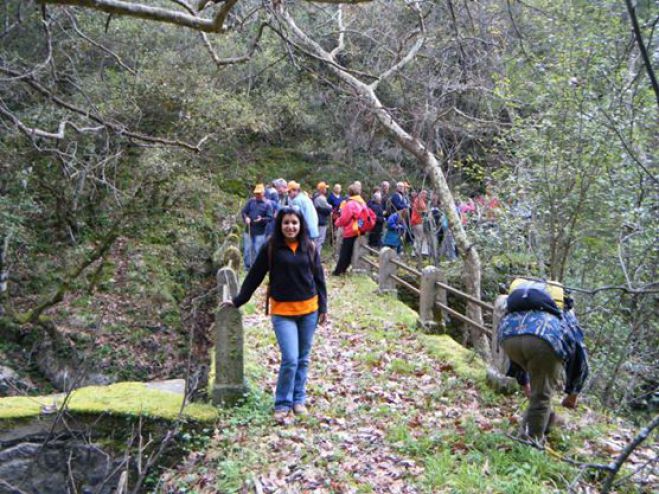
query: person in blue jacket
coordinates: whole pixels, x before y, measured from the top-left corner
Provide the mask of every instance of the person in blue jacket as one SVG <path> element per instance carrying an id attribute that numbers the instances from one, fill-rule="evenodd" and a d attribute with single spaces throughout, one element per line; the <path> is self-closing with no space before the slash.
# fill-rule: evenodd
<path id="1" fill-rule="evenodd" d="M 241 212 L 242 219 L 245 224 L 244 247 L 244 253 L 243 255 L 245 268 L 249 269 L 266 239 L 266 232 L 268 224 L 273 221 L 274 217 L 273 209 L 270 201 L 264 197 L 265 189 L 263 184 L 257 184 L 253 191 L 254 196 L 247 201 Z"/>
<path id="2" fill-rule="evenodd" d="M 319 229 L 319 224 L 318 215 L 311 199 L 306 194 L 301 191 L 300 184 L 295 181 L 289 181 L 287 185 L 289 201 L 289 205 L 298 207 L 304 217 L 309 237 L 315 244 L 318 239 L 320 234 Z"/>
<path id="3" fill-rule="evenodd" d="M 398 254 L 402 251 L 402 237 L 405 233 L 408 220 L 408 209 L 404 209 L 388 216 L 386 223 L 386 229 L 382 244 L 384 246 L 395 249 Z"/>

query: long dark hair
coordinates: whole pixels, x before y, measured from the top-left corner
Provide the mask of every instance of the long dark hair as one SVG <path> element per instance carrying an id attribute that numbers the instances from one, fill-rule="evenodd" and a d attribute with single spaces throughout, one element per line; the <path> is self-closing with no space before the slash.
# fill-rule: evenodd
<path id="1" fill-rule="evenodd" d="M 275 221 L 274 230 L 269 240 L 270 245 L 274 250 L 285 245 L 286 245 L 286 239 L 282 231 L 283 216 L 293 214 L 298 218 L 300 225 L 300 229 L 297 238 L 297 240 L 302 251 L 311 251 L 314 247 L 309 237 L 306 223 L 300 209 L 296 206 L 283 206 L 278 212 Z"/>

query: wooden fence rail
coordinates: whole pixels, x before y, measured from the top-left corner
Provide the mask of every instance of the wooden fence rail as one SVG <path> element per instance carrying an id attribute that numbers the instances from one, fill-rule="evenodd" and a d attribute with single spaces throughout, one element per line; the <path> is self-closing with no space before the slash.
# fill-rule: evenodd
<path id="1" fill-rule="evenodd" d="M 407 281 L 393 273 L 387 276 L 417 295 L 423 297 L 425 291 L 434 291 L 435 287 L 430 286 L 426 288 L 423 283 L 424 273 L 407 265 L 393 257 L 389 257 L 387 261 L 398 267 L 414 275 L 420 279 L 421 284 L 421 288 L 416 287 Z M 427 297 L 444 312 L 490 336 L 493 334 L 492 330 L 451 308 L 445 303 L 435 300 L 435 297 Z M 491 313 L 494 311 L 494 306 L 447 284 L 439 280 L 435 279 L 434 284 L 441 289 L 449 292 L 477 305 Z M 376 254 L 380 260 L 382 251 L 379 251 L 367 245 L 356 242 L 355 249 L 359 249 L 365 251 L 365 253 L 359 252 L 357 256 L 359 259 L 377 270 L 381 269 L 381 264 L 369 258 L 366 253 Z M 421 323 L 435 322 L 422 319 L 424 314 L 421 314 L 422 318 Z M 436 278 L 437 274 L 433 272 L 428 275 Z"/>

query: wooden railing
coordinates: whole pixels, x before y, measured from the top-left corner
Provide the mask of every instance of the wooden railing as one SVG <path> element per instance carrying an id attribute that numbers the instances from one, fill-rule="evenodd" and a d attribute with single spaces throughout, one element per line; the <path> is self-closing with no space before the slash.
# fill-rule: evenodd
<path id="1" fill-rule="evenodd" d="M 433 306 L 439 307 L 443 314 L 453 317 L 475 328 L 491 337 L 494 333 L 491 329 L 486 327 L 447 305 L 446 291 L 480 307 L 494 315 L 494 306 L 448 284 L 445 280 L 440 270 L 434 266 L 428 266 L 420 271 L 401 262 L 397 257 L 391 255 L 394 251 L 386 247 L 379 251 L 369 246 L 360 238 L 355 244 L 356 253 L 353 258 L 365 263 L 378 271 L 382 268 L 389 278 L 397 284 L 406 288 L 420 297 L 420 310 L 421 324 L 425 326 L 432 326 L 438 323 L 432 318 Z M 395 274 L 393 269 L 387 269 L 386 264 L 390 264 L 411 274 L 419 280 L 418 287 Z M 380 291 L 389 291 L 396 289 L 385 279 L 380 279 Z M 378 263 L 369 258 L 369 254 L 378 257 Z M 354 268 L 359 269 L 362 267 L 357 264 Z M 425 307 L 429 302 L 432 307 Z"/>
<path id="2" fill-rule="evenodd" d="M 499 389 L 510 389 L 514 384 L 512 380 L 504 376 L 509 361 L 497 343 L 496 329 L 505 309 L 505 296 L 500 296 L 493 305 L 448 284 L 443 272 L 435 266 L 427 266 L 420 271 L 401 262 L 395 250 L 385 247 L 379 251 L 367 245 L 365 237 L 360 237 L 355 243 L 352 261 L 354 271 L 364 271 L 366 266 L 373 268 L 377 274 L 380 293 L 395 293 L 400 285 L 419 297 L 419 325 L 427 331 L 434 332 L 439 325 L 446 322 L 449 317 L 459 320 L 487 336 L 489 340 L 489 353 L 484 355 L 488 365 L 487 377 L 489 382 Z M 448 305 L 448 292 L 463 299 L 469 304 L 475 304 L 491 315 L 491 326 L 487 327 Z M 398 270 L 403 270 L 418 280 L 418 286 L 398 275 Z M 435 319 L 435 307 L 439 308 L 442 315 L 441 323 Z M 377 255 L 377 261 L 372 258 Z"/>

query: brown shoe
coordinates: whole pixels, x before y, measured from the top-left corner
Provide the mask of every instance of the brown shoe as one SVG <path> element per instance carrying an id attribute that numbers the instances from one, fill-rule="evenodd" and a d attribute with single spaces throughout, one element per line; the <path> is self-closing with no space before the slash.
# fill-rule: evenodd
<path id="1" fill-rule="evenodd" d="M 290 411 L 291 410 L 276 410 L 273 415 L 273 418 L 277 424 L 285 424 L 288 417 L 289 417 Z"/>
<path id="2" fill-rule="evenodd" d="M 549 434 L 553 430 L 562 426 L 565 424 L 565 419 L 559 415 L 552 411 L 550 414 L 547 425 L 545 429 L 545 434 Z"/>
<path id="3" fill-rule="evenodd" d="M 303 404 L 295 404 L 293 408 L 294 414 L 303 416 L 308 415 L 308 411 L 305 405 Z"/>

